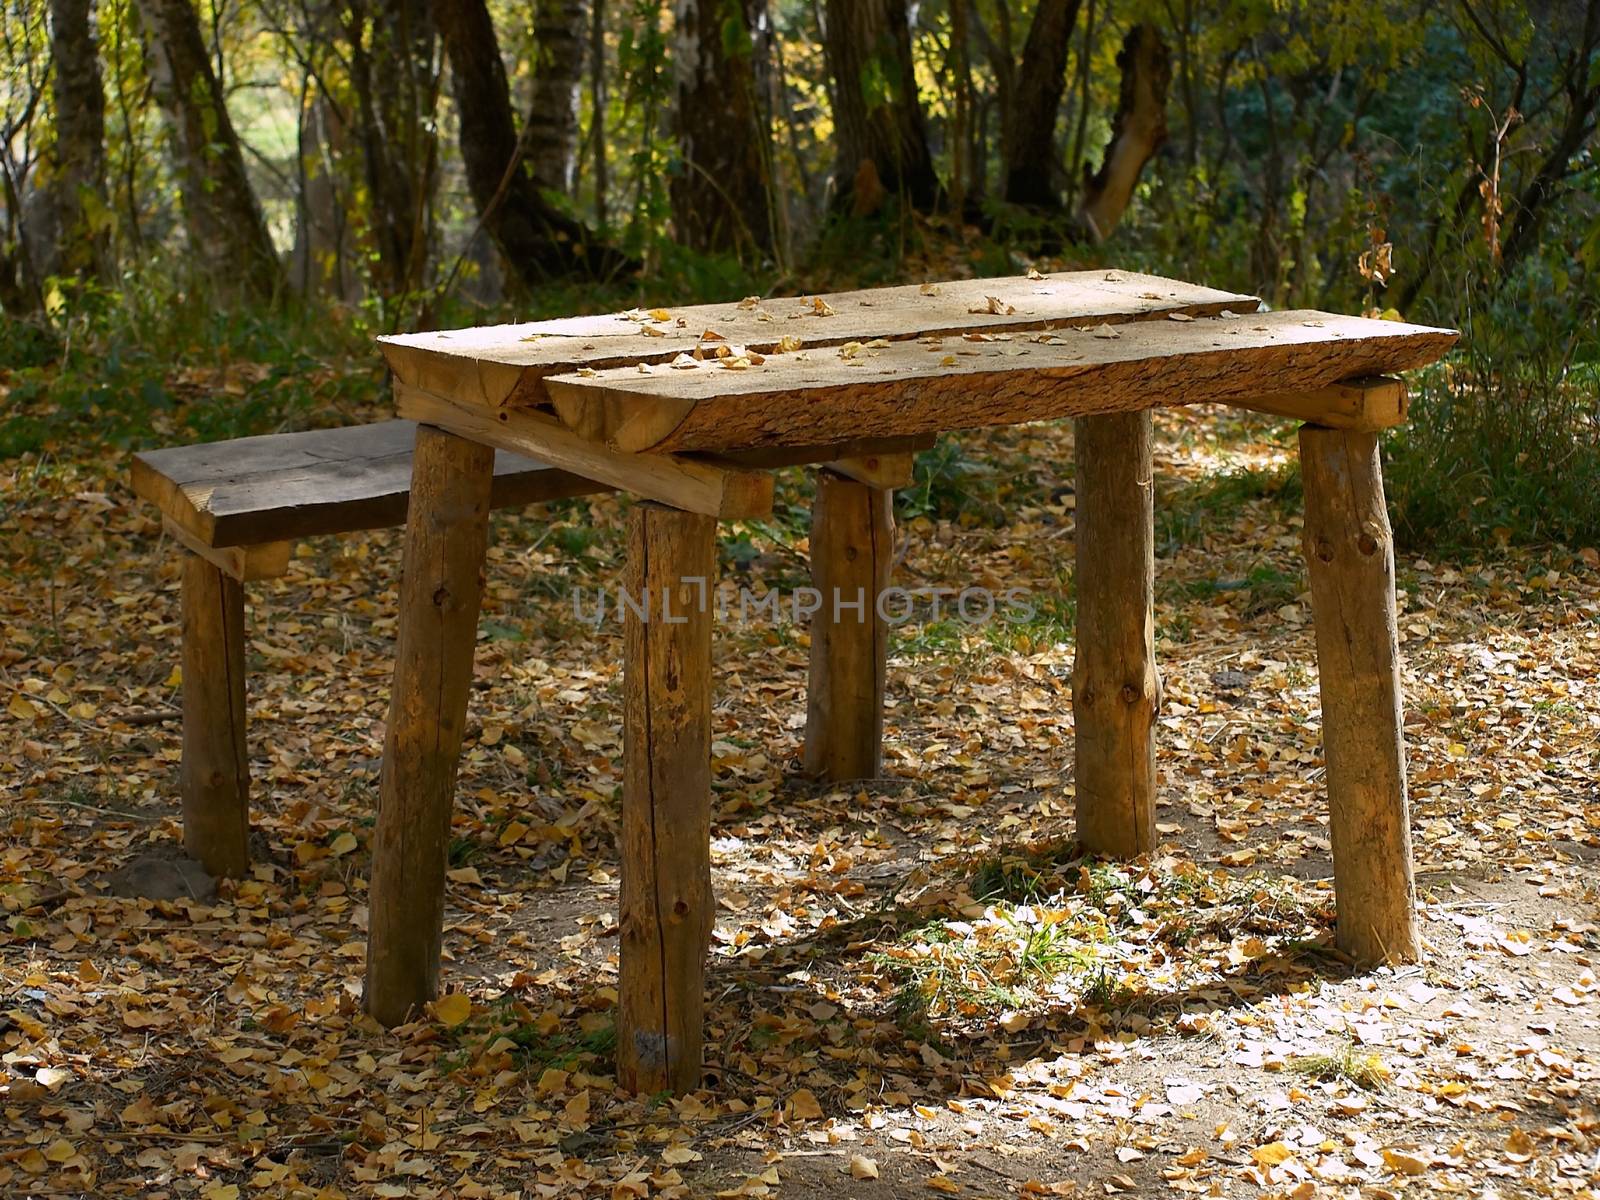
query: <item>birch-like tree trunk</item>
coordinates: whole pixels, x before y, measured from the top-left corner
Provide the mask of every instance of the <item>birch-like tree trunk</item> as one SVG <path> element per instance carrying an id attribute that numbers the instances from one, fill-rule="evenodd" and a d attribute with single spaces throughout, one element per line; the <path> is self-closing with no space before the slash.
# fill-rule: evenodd
<path id="1" fill-rule="evenodd" d="M 55 136 L 53 154 L 55 205 L 59 240 L 52 271 L 100 280 L 109 279 L 111 269 L 110 210 L 107 199 L 104 138 L 105 106 L 90 0 L 51 0 L 51 46 L 54 69 L 52 82 L 55 111 Z"/>
<path id="2" fill-rule="evenodd" d="M 535 52 L 531 100 L 526 122 L 527 157 L 532 178 L 540 188 L 570 196 L 573 190 L 579 122 L 579 98 L 585 60 L 587 17 L 585 0 L 537 0 L 533 21 Z"/>
<path id="3" fill-rule="evenodd" d="M 192 258 L 217 292 L 270 300 L 284 289 L 284 273 L 245 168 L 242 151 L 191 0 L 138 0 L 153 90 L 170 124 L 170 146 Z"/>
<path id="4" fill-rule="evenodd" d="M 624 266 L 620 256 L 596 240 L 586 227 L 555 209 L 542 194 L 528 167 L 525 143 L 520 140 L 514 122 L 506 74 L 491 16 L 484 0 L 455 0 L 435 6 L 435 16 L 450 66 L 452 89 L 459 115 L 460 147 L 469 188 L 484 226 L 499 247 L 508 266 L 523 283 L 532 287 L 554 276 L 583 272 L 598 274 Z"/>
<path id="5" fill-rule="evenodd" d="M 430 227 L 430 203 L 438 171 L 436 123 L 439 83 L 438 38 L 427 0 L 351 0 L 346 31 L 372 238 L 378 250 L 380 279 L 389 294 L 402 294 L 421 285 L 427 262 Z"/>

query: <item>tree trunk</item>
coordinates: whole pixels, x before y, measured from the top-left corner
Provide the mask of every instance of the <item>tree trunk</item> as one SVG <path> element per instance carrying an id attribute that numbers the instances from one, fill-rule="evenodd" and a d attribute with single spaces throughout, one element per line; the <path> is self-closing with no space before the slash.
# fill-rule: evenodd
<path id="1" fill-rule="evenodd" d="M 399 295 L 419 287 L 426 266 L 429 235 L 428 208 L 437 172 L 437 139 L 434 133 L 438 94 L 437 35 L 426 0 L 377 0 L 371 7 L 359 0 L 350 6 L 347 30 L 352 88 L 355 93 L 372 238 L 376 244 L 384 290 Z"/>
<path id="2" fill-rule="evenodd" d="M 591 114 L 591 136 L 593 143 L 593 176 L 595 219 L 602 232 L 608 227 L 609 152 L 606 141 L 606 110 L 608 105 L 605 42 L 605 0 L 590 0 L 591 7 L 589 59 Z"/>
<path id="3" fill-rule="evenodd" d="M 191 255 L 219 292 L 268 300 L 283 291 L 284 274 L 245 169 L 242 151 L 226 107 L 223 90 L 213 69 L 191 0 L 137 0 L 146 40 L 153 90 L 170 123 L 172 152 Z"/>
<path id="4" fill-rule="evenodd" d="M 973 93 L 968 21 L 968 0 L 950 0 L 951 39 L 950 66 L 953 76 L 953 103 L 949 131 L 951 150 L 951 207 L 958 220 L 964 220 L 969 188 L 968 160 L 970 152 Z M 976 190 L 981 192 L 981 184 Z"/>
<path id="5" fill-rule="evenodd" d="M 877 209 L 884 192 L 903 195 L 918 210 L 929 211 L 940 201 L 941 189 L 928 144 L 926 124 L 915 80 L 906 0 L 826 0 L 823 37 L 825 57 L 833 82 L 833 117 L 836 130 L 838 202 L 862 215 Z"/>
<path id="6" fill-rule="evenodd" d="M 1055 138 L 1055 127 L 1065 89 L 1070 41 L 1080 5 L 1079 0 L 1040 0 L 1026 40 L 1009 110 L 1003 116 L 1002 145 L 1005 179 L 1004 197 L 1009 203 L 1052 209 L 1059 204 L 1054 179 L 1059 159 Z"/>
<path id="7" fill-rule="evenodd" d="M 434 11 L 451 69 L 452 88 L 459 116 L 460 147 L 469 189 L 484 225 L 508 264 L 524 284 L 533 287 L 553 277 L 582 272 L 598 274 L 624 265 L 620 257 L 598 242 L 583 225 L 559 212 L 545 199 L 527 166 L 525 149 L 515 129 L 505 69 L 486 0 L 457 0 L 436 5 Z"/>
<path id="8" fill-rule="evenodd" d="M 1110 235 L 1129 204 L 1142 169 L 1167 137 L 1165 110 L 1172 75 L 1170 53 L 1153 26 L 1144 23 L 1131 29 L 1116 60 L 1121 71 L 1121 92 L 1111 142 L 1107 145 L 1099 171 L 1087 179 L 1077 217 L 1090 241 L 1102 242 Z"/>
<path id="9" fill-rule="evenodd" d="M 757 93 L 748 16 L 742 0 L 675 0 L 676 129 L 682 163 L 669 188 L 678 240 L 700 251 L 734 250 L 747 245 L 767 252 L 773 244 L 769 186 L 763 148 L 765 135 Z"/>
<path id="10" fill-rule="evenodd" d="M 110 277 L 109 205 L 107 200 L 104 141 L 105 105 L 89 0 L 51 0 L 51 23 L 55 114 L 54 181 L 59 239 L 54 272 L 104 280 Z"/>
<path id="11" fill-rule="evenodd" d="M 587 18 L 584 0 L 538 0 L 533 17 L 535 52 L 532 95 L 527 118 L 527 158 L 534 183 L 543 190 L 570 196 L 574 185 L 579 116 L 579 97 L 584 65 Z"/>
<path id="12" fill-rule="evenodd" d="M 1571 161 L 1587 145 L 1593 152 L 1597 113 L 1600 109 L 1600 66 L 1592 65 L 1600 45 L 1600 0 L 1590 0 L 1584 41 L 1570 61 L 1564 86 L 1567 104 L 1565 117 L 1553 144 L 1529 184 L 1518 197 L 1501 261 L 1507 274 L 1538 242 L 1538 234 L 1549 202 L 1557 195 L 1564 180 L 1572 173 Z"/>

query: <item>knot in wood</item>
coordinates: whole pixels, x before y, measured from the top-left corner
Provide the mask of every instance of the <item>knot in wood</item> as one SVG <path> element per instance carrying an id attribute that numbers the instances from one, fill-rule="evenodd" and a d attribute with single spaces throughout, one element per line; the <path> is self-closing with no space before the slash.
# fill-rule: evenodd
<path id="1" fill-rule="evenodd" d="M 1358 549 L 1362 555 L 1369 557 L 1378 551 L 1378 541 L 1370 533 L 1364 532 L 1358 537 L 1357 544 Z"/>
<path id="2" fill-rule="evenodd" d="M 1132 684 L 1125 684 L 1121 690 L 1121 695 L 1124 702 L 1131 705 L 1135 703 L 1140 697 L 1140 691 Z"/>
<path id="3" fill-rule="evenodd" d="M 443 608 L 448 604 L 450 597 L 450 593 L 448 585 L 441 584 L 434 592 L 432 598 L 433 605 L 437 608 Z"/>
<path id="4" fill-rule="evenodd" d="M 1318 536 L 1315 541 L 1313 553 L 1319 562 L 1330 563 L 1334 560 L 1334 549 L 1330 540 L 1324 536 Z"/>

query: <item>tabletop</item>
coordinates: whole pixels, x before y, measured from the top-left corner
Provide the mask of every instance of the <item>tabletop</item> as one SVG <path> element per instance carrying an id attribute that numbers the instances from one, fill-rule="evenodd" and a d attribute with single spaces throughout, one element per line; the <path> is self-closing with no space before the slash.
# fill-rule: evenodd
<path id="1" fill-rule="evenodd" d="M 776 447 L 826 447 L 861 439 L 891 439 L 985 426 L 1192 403 L 1231 403 L 1256 408 L 1263 397 L 1296 395 L 1435 361 L 1455 342 L 1454 331 L 1310 311 L 1264 312 L 1256 298 L 1147 275 L 1100 271 L 905 286 L 818 296 L 651 310 L 385 338 L 381 345 L 401 388 L 511 423 L 507 411 L 543 413 L 560 429 L 619 453 L 728 453 Z M 440 411 L 408 411 L 424 420 Z"/>

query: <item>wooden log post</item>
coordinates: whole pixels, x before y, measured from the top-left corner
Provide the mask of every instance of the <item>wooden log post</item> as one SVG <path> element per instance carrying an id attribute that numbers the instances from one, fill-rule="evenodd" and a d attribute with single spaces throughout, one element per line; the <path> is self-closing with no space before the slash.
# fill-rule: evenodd
<path id="1" fill-rule="evenodd" d="M 712 596 L 716 564 L 715 519 L 646 502 L 635 505 L 630 514 L 626 592 L 634 604 L 624 603 L 624 782 L 622 798 L 618 1084 L 637 1093 L 693 1090 L 702 1080 L 704 969 L 714 917 L 709 850 L 711 727 L 710 703 Z"/>
<path id="2" fill-rule="evenodd" d="M 246 731 L 245 650 L 243 584 L 200 556 L 185 549 L 181 585 L 182 631 L 182 715 L 183 740 L 180 779 L 185 850 L 213 876 L 243 877 L 249 866 L 249 773 Z"/>
<path id="3" fill-rule="evenodd" d="M 426 425 L 418 427 L 402 563 L 394 679 L 387 725 L 369 899 L 370 919 L 364 1002 L 367 1011 L 386 1027 L 401 1023 L 437 994 L 442 937 L 445 878 L 458 758 L 463 736 L 483 578 L 494 453 L 491 448 Z"/>
<path id="4" fill-rule="evenodd" d="M 883 717 L 888 637 L 887 623 L 878 612 L 878 599 L 890 582 L 894 539 L 892 491 L 866 485 L 826 468 L 815 471 L 816 489 L 810 540 L 811 576 L 822 605 L 812 617 L 804 768 L 809 775 L 831 782 L 876 778 L 881 774 Z"/>
<path id="5" fill-rule="evenodd" d="M 1411 849 L 1395 596 L 1394 557 L 1376 434 L 1303 425 L 1299 438 L 1305 499 L 1304 544 L 1314 613 L 1337 908 L 1336 943 L 1362 966 L 1416 959 L 1420 953 Z"/>
<path id="6" fill-rule="evenodd" d="M 1076 650 L 1072 684 L 1075 731 L 1076 820 L 1079 839 L 1088 851 L 1126 859 L 1153 850 L 1155 793 L 1154 726 L 1160 691 L 1154 658 L 1153 609 L 1154 551 L 1151 415 L 1146 411 L 1079 418 L 1076 423 Z"/>

